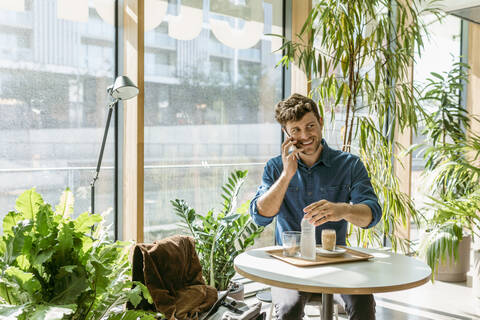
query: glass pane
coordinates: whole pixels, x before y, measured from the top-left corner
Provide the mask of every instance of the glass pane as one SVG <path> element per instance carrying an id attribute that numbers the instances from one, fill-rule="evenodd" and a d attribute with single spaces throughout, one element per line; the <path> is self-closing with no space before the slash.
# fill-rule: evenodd
<path id="1" fill-rule="evenodd" d="M 92 1 L 78 0 L 73 8 L 52 0 L 29 0 L 25 1 L 0 2 L 0 115 L 0 208 L 0 218 L 14 208 L 15 200 L 24 190 L 34 187 L 44 198 L 46 202 L 56 205 L 63 190 L 69 188 L 75 193 L 75 215 L 90 210 L 90 182 L 93 177 L 107 114 L 107 102 L 106 88 L 113 82 L 114 62 L 114 25 L 103 20 Z M 96 211 L 101 212 L 113 207 L 113 128 L 110 128 L 110 135 L 105 152 L 102 170 L 96 186 Z M 114 0 L 109 3 L 103 0 L 101 12 L 114 13 Z"/>
<path id="2" fill-rule="evenodd" d="M 163 18 L 148 17 L 150 9 L 146 8 L 146 21 L 157 19 L 155 23 L 147 23 L 145 38 L 145 241 L 151 241 L 179 232 L 176 218 L 169 200 L 184 199 L 199 213 L 205 213 L 212 208 L 220 210 L 222 202 L 221 187 L 233 169 L 248 170 L 248 179 L 242 189 L 239 204 L 253 197 L 260 182 L 265 162 L 280 151 L 280 126 L 274 122 L 274 106 L 281 98 L 281 69 L 274 66 L 280 59 L 280 53 L 271 54 L 280 44 L 277 39 L 263 34 L 270 33 L 282 34 L 282 1 L 271 0 L 239 2 L 198 0 L 181 6 L 179 1 L 169 1 Z M 273 232 L 263 232 L 264 244 L 273 244 Z"/>
<path id="3" fill-rule="evenodd" d="M 421 56 L 417 55 L 415 64 L 414 81 L 417 82 L 418 88 L 422 88 L 426 83 L 427 78 L 432 78 L 430 72 L 435 72 L 440 74 L 451 69 L 453 63 L 460 61 L 461 21 L 459 18 L 449 15 L 444 18 L 441 22 L 435 22 L 429 25 L 428 31 L 431 38 L 426 40 L 425 47 Z M 422 155 L 414 151 L 412 159 L 412 183 L 411 187 L 413 199 L 417 208 L 422 208 L 425 203 L 430 201 L 425 194 L 425 186 L 429 184 L 421 174 L 425 165 Z M 413 144 L 423 143 L 426 139 L 420 133 L 413 137 Z M 414 240 L 418 238 L 417 227 L 412 225 L 412 232 L 411 239 Z M 428 108 L 430 106 L 426 105 L 424 107 Z M 435 110 L 428 110 L 433 112 Z"/>

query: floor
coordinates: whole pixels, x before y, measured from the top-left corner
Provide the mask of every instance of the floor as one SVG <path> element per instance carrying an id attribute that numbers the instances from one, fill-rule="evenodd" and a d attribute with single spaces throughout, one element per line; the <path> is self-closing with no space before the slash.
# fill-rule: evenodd
<path id="1" fill-rule="evenodd" d="M 430 319 L 434 320 L 455 319 L 467 320 L 468 319 L 476 319 L 480 320 L 480 300 L 473 295 L 472 288 L 468 286 L 466 282 L 458 283 L 452 283 L 436 281 L 413 289 L 389 293 L 375 294 L 375 298 L 377 305 L 377 320 L 425 320 Z M 250 291 L 252 295 L 246 299 L 247 304 L 258 302 L 254 295 L 255 291 L 269 288 L 261 284 L 245 281 L 246 296 Z M 319 309 L 314 306 L 307 306 L 305 319 L 320 319 L 319 314 Z M 270 304 L 264 303 L 262 308 L 268 315 Z M 344 315 L 340 315 L 338 319 L 349 319 Z"/>

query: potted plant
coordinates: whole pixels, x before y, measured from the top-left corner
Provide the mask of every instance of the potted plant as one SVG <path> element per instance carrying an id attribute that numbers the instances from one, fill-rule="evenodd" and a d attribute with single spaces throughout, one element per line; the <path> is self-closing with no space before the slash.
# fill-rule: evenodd
<path id="1" fill-rule="evenodd" d="M 432 198 L 434 202 L 429 204 L 434 210 L 435 215 L 427 222 L 426 230 L 423 236 L 420 240 L 419 255 L 423 257 L 432 269 L 432 280 L 436 279 L 443 281 L 465 281 L 466 275 L 470 268 L 470 246 L 472 239 L 472 235 L 479 236 L 476 231 L 480 225 L 480 220 L 478 213 L 480 210 L 480 187 L 469 195 L 453 199 L 436 199 Z M 479 281 L 479 274 L 474 274 L 474 283 Z M 475 286 L 479 286 L 478 282 Z"/>
<path id="2" fill-rule="evenodd" d="M 129 243 L 109 240 L 102 216 L 98 214 L 82 213 L 76 219 L 72 218 L 74 198 L 68 188 L 63 194 L 59 204 L 55 208 L 44 202 L 40 195 L 31 188 L 18 197 L 14 211 L 10 211 L 3 219 L 3 232 L 0 243 L 0 318 L 15 319 L 43 319 L 47 320 L 64 319 L 112 320 L 119 319 L 155 319 L 152 313 L 134 310 L 125 311 L 122 307 L 129 300 L 134 306 L 139 303 L 143 296 L 151 302 L 151 297 L 144 285 L 131 282 L 131 269 L 128 259 Z"/>
<path id="3" fill-rule="evenodd" d="M 308 94 L 318 101 L 320 113 L 325 119 L 325 127 L 334 126 L 336 120 L 341 119 L 342 150 L 357 153 L 364 162 L 375 191 L 383 208 L 383 219 L 376 227 L 366 230 L 350 226 L 348 241 L 364 246 L 371 245 L 383 246 L 388 238 L 394 250 L 400 248 L 408 252 L 409 242 L 402 238 L 397 230 L 401 226 L 405 227 L 411 217 L 417 224 L 420 217 L 408 195 L 401 192 L 392 161 L 395 157 L 394 149 L 398 147 L 394 139 L 395 132 L 410 128 L 415 132 L 420 120 L 418 116 L 424 113 L 408 78 L 408 72 L 414 60 L 414 52 L 423 48 L 423 38 L 427 33 L 422 16 L 429 14 L 441 16 L 440 10 L 430 5 L 435 1 L 422 1 L 416 2 L 396 0 L 392 1 L 370 0 L 361 1 L 341 0 L 319 0 L 311 11 L 296 39 L 291 40 L 279 35 L 284 41 L 281 49 L 285 54 L 280 63 L 288 67 L 292 62 L 304 71 L 312 87 Z"/>
<path id="4" fill-rule="evenodd" d="M 423 143 L 415 146 L 411 150 L 420 148 L 425 161 L 424 178 L 431 183 L 426 183 L 427 192 L 432 202 L 427 204 L 426 211 L 426 231 L 420 242 L 419 251 L 420 255 L 424 257 L 432 269 L 432 278 L 447 281 L 464 281 L 469 267 L 471 235 L 480 221 L 477 214 L 480 205 L 478 201 L 480 189 L 478 185 L 480 174 L 480 169 L 473 163 L 480 153 L 480 142 L 479 137 L 469 132 L 471 120 L 466 109 L 457 102 L 463 84 L 467 79 L 468 66 L 461 63 L 455 63 L 451 70 L 442 74 L 433 73 L 425 89 L 424 100 L 433 104 L 433 112 L 425 118 L 425 127 L 422 132 L 426 139 Z"/>
<path id="5" fill-rule="evenodd" d="M 253 221 L 248 213 L 248 201 L 237 208 L 237 200 L 240 189 L 247 177 L 247 171 L 235 170 L 230 175 L 222 190 L 223 205 L 221 211 L 216 214 L 212 208 L 205 214 L 198 213 L 183 200 L 176 199 L 171 202 L 177 216 L 181 219 L 183 227 L 187 229 L 195 239 L 196 250 L 198 254 L 206 283 L 218 290 L 226 290 L 235 272 L 233 263 L 236 256 L 245 251 L 247 247 L 251 246 L 263 230 L 263 227 L 258 227 Z"/>

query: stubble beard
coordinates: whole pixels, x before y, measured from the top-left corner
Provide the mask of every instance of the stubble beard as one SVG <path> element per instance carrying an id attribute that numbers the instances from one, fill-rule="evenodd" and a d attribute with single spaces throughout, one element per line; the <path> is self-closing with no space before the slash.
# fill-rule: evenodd
<path id="1" fill-rule="evenodd" d="M 307 156 L 314 155 L 321 147 L 321 139 L 319 139 L 315 137 L 313 143 L 308 147 L 311 147 L 312 151 L 307 153 L 306 154 L 305 150 L 300 153 L 302 153 Z"/>

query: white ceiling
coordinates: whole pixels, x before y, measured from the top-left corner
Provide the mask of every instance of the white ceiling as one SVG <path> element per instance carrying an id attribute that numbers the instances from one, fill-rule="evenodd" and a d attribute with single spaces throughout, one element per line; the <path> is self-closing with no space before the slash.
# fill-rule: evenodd
<path id="1" fill-rule="evenodd" d="M 440 3 L 442 8 L 446 11 L 448 12 L 472 7 L 480 6 L 480 0 L 442 0 Z"/>

